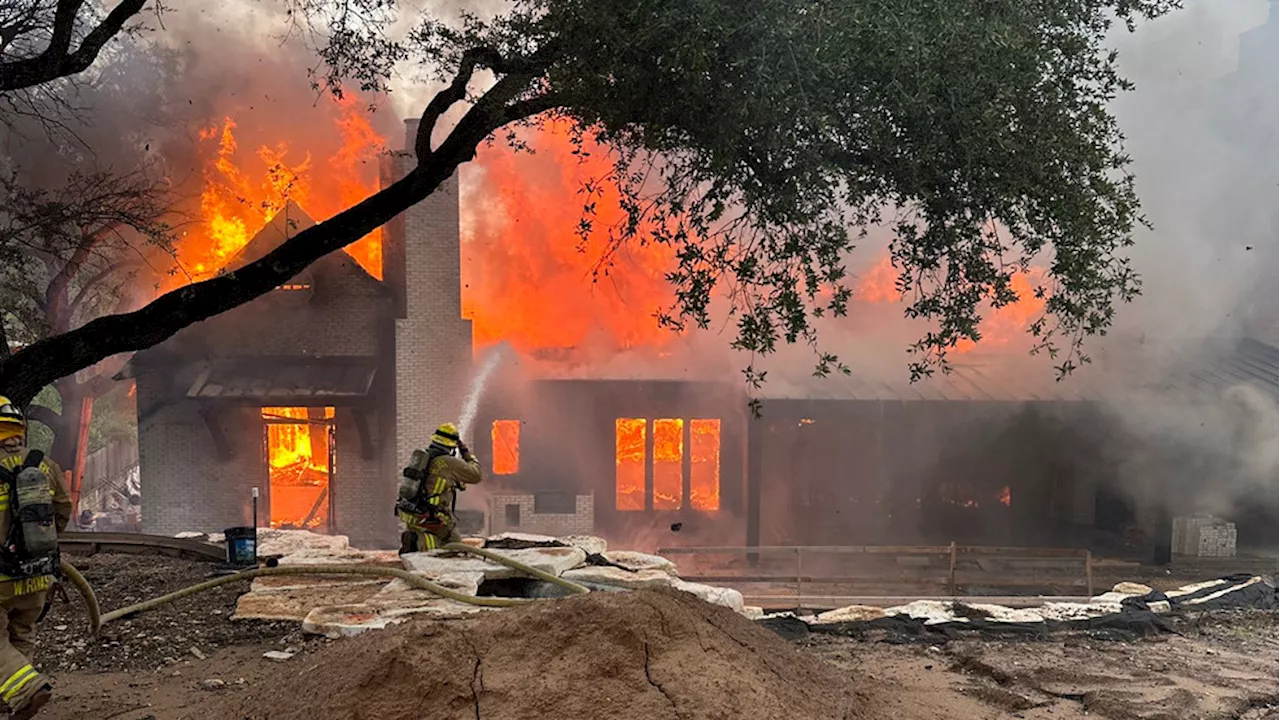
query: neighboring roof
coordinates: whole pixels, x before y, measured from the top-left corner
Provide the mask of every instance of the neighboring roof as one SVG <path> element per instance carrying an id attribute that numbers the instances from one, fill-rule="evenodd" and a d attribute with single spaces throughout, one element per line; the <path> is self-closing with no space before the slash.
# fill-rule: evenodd
<path id="1" fill-rule="evenodd" d="M 1272 397 L 1280 397 L 1277 367 L 1280 350 L 1247 338 L 1223 351 L 1206 350 L 1195 358 L 1170 364 L 1158 351 L 1126 346 L 1106 354 L 1094 364 L 1058 382 L 1051 367 L 1041 363 L 1031 369 L 1023 358 L 1007 356 L 960 357 L 947 375 L 940 372 L 916 383 L 875 381 L 855 374 L 791 383 L 770 376 L 761 393 L 762 399 L 827 400 L 1051 402 L 1113 400 L 1126 395 L 1141 395 L 1185 403 L 1218 396 L 1230 387 L 1247 386 Z"/>
<path id="2" fill-rule="evenodd" d="M 1233 386 L 1244 384 L 1271 395 L 1280 397 L 1280 351 L 1275 347 L 1266 345 L 1256 340 L 1247 338 L 1241 341 L 1234 352 L 1220 358 L 1214 363 L 1207 364 L 1190 372 L 1189 378 L 1200 387 L 1219 392 Z"/>
<path id="3" fill-rule="evenodd" d="M 376 361 L 371 358 L 324 358 L 268 357 L 263 356 L 207 361 L 186 392 L 187 397 L 203 399 L 248 399 L 264 401 L 305 398 L 361 398 L 369 393 L 376 371 Z"/>

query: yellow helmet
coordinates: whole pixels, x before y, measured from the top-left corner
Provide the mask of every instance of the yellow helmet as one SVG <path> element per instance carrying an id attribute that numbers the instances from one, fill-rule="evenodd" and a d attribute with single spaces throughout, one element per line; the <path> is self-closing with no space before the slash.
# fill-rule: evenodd
<path id="1" fill-rule="evenodd" d="M 23 429 L 26 427 L 26 420 L 21 410 L 6 397 L 0 395 L 0 426 L 7 425 L 15 425 Z"/>
<path id="2" fill-rule="evenodd" d="M 459 432 L 455 424 L 451 423 L 442 423 L 430 437 L 431 443 L 447 448 L 456 448 L 460 440 Z"/>

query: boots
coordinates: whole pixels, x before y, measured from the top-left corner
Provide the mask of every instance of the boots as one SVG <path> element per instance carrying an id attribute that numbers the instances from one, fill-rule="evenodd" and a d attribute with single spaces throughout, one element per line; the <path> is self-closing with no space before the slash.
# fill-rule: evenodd
<path id="1" fill-rule="evenodd" d="M 11 716 L 11 720 L 29 720 L 35 716 L 48 702 L 52 696 L 52 687 L 47 683 L 36 690 L 25 703 L 15 708 Z"/>
<path id="2" fill-rule="evenodd" d="M 418 534 L 412 531 L 407 530 L 401 533 L 401 546 L 399 552 L 400 555 L 419 551 L 418 544 Z"/>

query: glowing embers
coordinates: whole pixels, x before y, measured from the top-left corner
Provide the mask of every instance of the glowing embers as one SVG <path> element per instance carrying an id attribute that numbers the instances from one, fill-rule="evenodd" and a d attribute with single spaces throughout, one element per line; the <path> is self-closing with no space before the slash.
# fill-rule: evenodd
<path id="1" fill-rule="evenodd" d="M 649 460 L 646 445 L 649 424 L 645 419 L 621 418 L 615 421 L 616 498 L 615 507 L 618 511 L 665 510 L 680 510 L 687 502 L 693 510 L 713 511 L 720 509 L 720 462 L 721 424 L 718 419 L 657 419 L 653 421 L 652 486 L 651 498 L 646 495 L 646 464 Z M 686 448 L 686 424 L 688 429 L 688 459 L 690 463 L 688 493 L 686 497 L 684 467 Z"/>
<path id="2" fill-rule="evenodd" d="M 617 510 L 624 511 L 645 510 L 646 419 L 618 418 L 615 423 L 616 495 L 615 506 Z"/>
<path id="3" fill-rule="evenodd" d="M 691 460 L 690 493 L 691 507 L 696 510 L 718 510 L 720 506 L 720 450 L 721 444 L 720 419 L 696 419 L 691 422 Z"/>
<path id="4" fill-rule="evenodd" d="M 511 475 L 519 472 L 519 448 L 521 423 L 517 420 L 497 420 L 492 423 L 491 434 L 493 449 L 493 474 L 498 475 Z"/>
<path id="5" fill-rule="evenodd" d="M 653 508 L 659 510 L 677 510 L 681 508 L 683 491 L 683 458 L 684 452 L 683 421 L 679 419 L 656 419 L 654 423 L 653 496 Z"/>
<path id="6" fill-rule="evenodd" d="M 265 447 L 269 476 L 268 506 L 271 527 L 327 529 L 330 510 L 329 506 L 331 473 L 330 454 L 333 438 L 334 408 L 266 407 L 261 410 L 265 428 Z"/>
<path id="7" fill-rule="evenodd" d="M 1011 507 L 1011 490 L 1009 486 L 1004 486 L 998 496 L 999 502 L 1006 507 Z"/>

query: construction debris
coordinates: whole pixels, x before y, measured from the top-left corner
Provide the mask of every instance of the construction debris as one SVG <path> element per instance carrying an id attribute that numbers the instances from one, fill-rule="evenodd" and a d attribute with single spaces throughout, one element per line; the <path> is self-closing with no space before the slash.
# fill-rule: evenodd
<path id="1" fill-rule="evenodd" d="M 258 578 L 240 599 L 233 619 L 291 620 L 301 622 L 305 632 L 335 638 L 383 628 L 417 614 L 459 618 L 485 609 L 445 599 L 423 590 L 414 589 L 401 580 L 371 580 L 366 577 L 296 576 Z M 673 588 L 754 618 L 763 614 L 758 608 L 745 608 L 742 595 L 736 590 L 687 582 L 678 577 L 676 564 L 663 557 L 643 553 L 608 549 L 606 540 L 588 536 L 555 537 L 516 533 L 505 533 L 487 538 L 468 538 L 467 542 L 555 576 L 601 589 Z M 433 582 L 472 596 L 491 595 L 535 597 L 557 597 L 564 591 L 544 581 L 520 578 L 516 570 L 480 557 L 438 550 L 397 556 L 394 552 L 351 549 L 347 537 L 320 535 L 303 530 L 259 530 L 259 555 L 277 557 L 280 565 L 344 563 L 373 563 L 403 568 Z"/>
<path id="2" fill-rule="evenodd" d="M 805 617 L 789 613 L 775 613 L 764 616 L 763 623 L 788 637 L 807 632 L 850 634 L 872 629 L 902 629 L 914 634 L 929 633 L 947 634 L 967 630 L 990 631 L 1002 634 L 1014 632 L 1042 633 L 1054 629 L 1116 629 L 1141 635 L 1161 631 L 1166 626 L 1160 616 L 1176 610 L 1238 608 L 1273 610 L 1277 607 L 1277 588 L 1259 576 L 1238 575 L 1186 586 L 1164 593 L 1136 583 L 1119 583 L 1110 591 L 1080 603 L 1052 602 L 1029 608 L 1013 608 L 989 604 L 961 603 L 944 600 L 920 600 L 900 606 L 881 608 L 855 605 Z"/>

